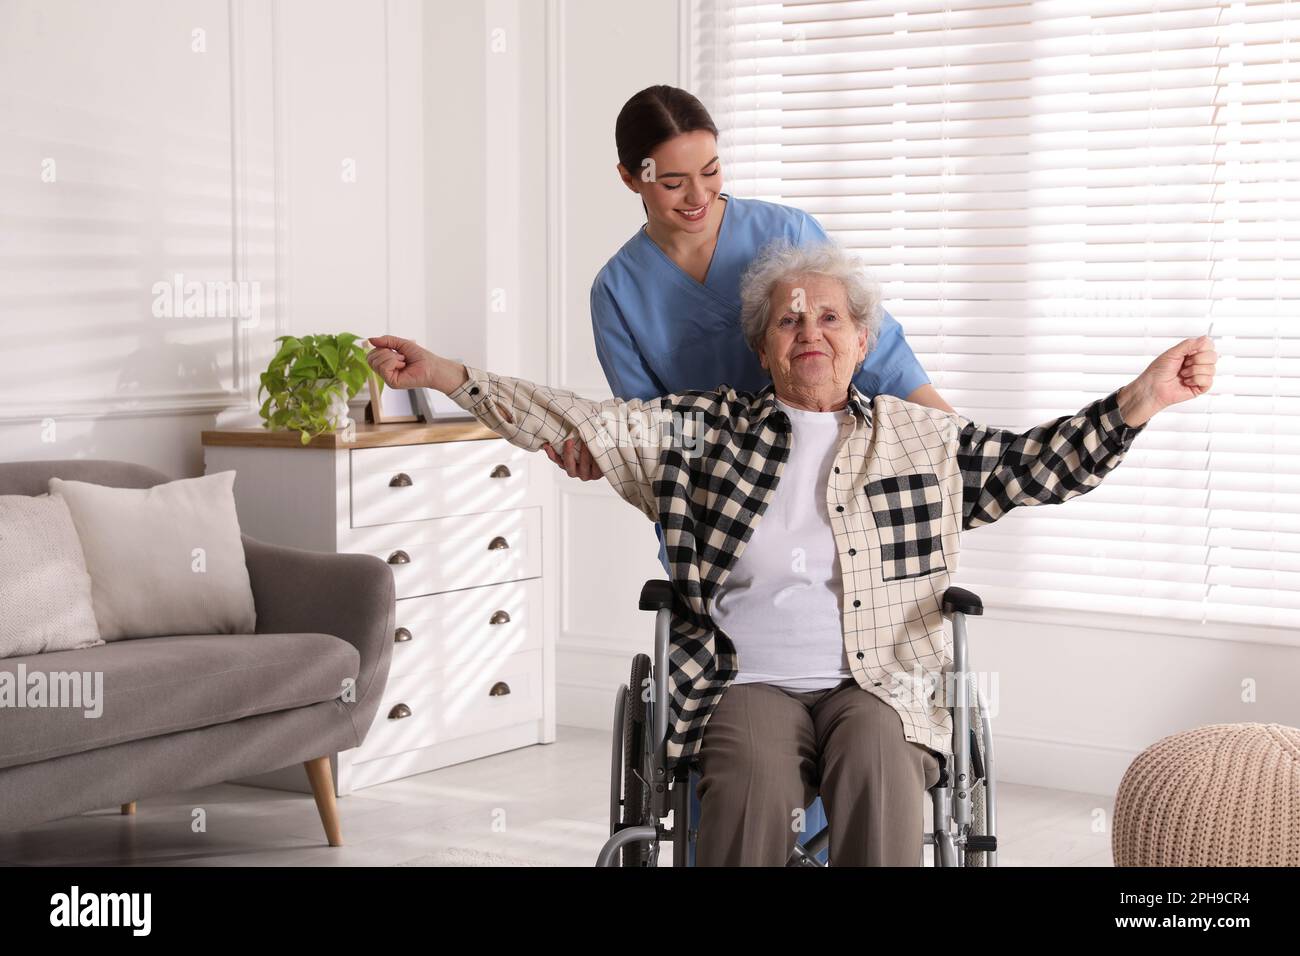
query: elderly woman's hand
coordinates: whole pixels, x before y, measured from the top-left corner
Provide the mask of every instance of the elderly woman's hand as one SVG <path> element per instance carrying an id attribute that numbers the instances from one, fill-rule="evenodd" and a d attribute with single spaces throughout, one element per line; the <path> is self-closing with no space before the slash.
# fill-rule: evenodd
<path id="1" fill-rule="evenodd" d="M 568 439 L 564 444 L 564 451 L 562 459 L 550 443 L 543 444 L 543 449 L 549 458 L 570 476 L 586 481 L 601 479 L 603 475 L 590 453 L 585 443 L 579 439 Z"/>
<path id="2" fill-rule="evenodd" d="M 1126 424 L 1136 427 L 1146 423 L 1152 416 L 1167 407 L 1196 397 L 1208 391 L 1213 382 L 1218 355 L 1210 336 L 1200 336 L 1184 340 L 1158 356 L 1138 378 L 1120 390 L 1119 398 L 1120 410 Z"/>
<path id="3" fill-rule="evenodd" d="M 462 363 L 446 359 L 410 340 L 388 335 L 369 337 L 372 349 L 367 355 L 367 362 L 388 387 L 403 389 L 425 387 L 449 393 L 466 380 L 466 369 Z"/>

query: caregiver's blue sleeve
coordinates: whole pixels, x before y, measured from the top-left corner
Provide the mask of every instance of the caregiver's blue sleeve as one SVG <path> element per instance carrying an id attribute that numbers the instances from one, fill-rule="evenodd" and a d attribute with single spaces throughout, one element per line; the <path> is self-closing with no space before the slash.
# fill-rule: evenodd
<path id="1" fill-rule="evenodd" d="M 831 241 L 817 220 L 811 215 L 804 212 L 802 218 L 802 230 L 800 236 L 800 245 Z"/>
<path id="2" fill-rule="evenodd" d="M 625 400 L 638 399 L 646 401 L 668 394 L 669 390 L 658 381 L 643 359 L 626 323 L 613 299 L 598 280 L 591 287 L 590 300 L 594 341 L 599 362 L 615 397 Z"/>
<path id="3" fill-rule="evenodd" d="M 888 394 L 905 399 L 919 387 L 931 381 L 907 342 L 900 324 L 889 312 L 882 307 L 882 318 L 877 342 L 854 378 L 854 384 L 869 398 L 879 394 Z M 814 217 L 804 212 L 800 243 L 829 242 L 829 237 Z"/>
<path id="4" fill-rule="evenodd" d="M 897 320 L 882 306 L 882 319 L 876 347 L 868 356 L 854 381 L 863 391 L 862 381 L 869 381 L 873 388 L 868 394 L 888 394 L 905 399 L 919 387 L 931 381 L 912 351 Z M 870 379 L 863 379 L 864 372 L 870 374 Z M 871 361 L 874 354 L 876 361 Z"/>

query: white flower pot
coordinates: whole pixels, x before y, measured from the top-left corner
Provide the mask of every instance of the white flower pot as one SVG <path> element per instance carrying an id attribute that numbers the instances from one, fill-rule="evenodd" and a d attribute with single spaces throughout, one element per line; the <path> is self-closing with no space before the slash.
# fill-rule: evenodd
<path id="1" fill-rule="evenodd" d="M 354 424 L 349 415 L 349 405 L 346 396 L 346 387 L 341 383 L 334 383 L 330 393 L 331 401 L 326 413 L 327 419 L 334 430 L 342 430 Z M 330 383 L 326 380 L 317 380 L 316 384 L 318 388 L 325 389 Z"/>

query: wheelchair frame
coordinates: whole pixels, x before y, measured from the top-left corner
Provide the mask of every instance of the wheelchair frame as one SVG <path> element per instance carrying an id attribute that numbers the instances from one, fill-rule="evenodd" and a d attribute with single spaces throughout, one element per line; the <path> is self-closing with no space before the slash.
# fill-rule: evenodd
<path id="1" fill-rule="evenodd" d="M 624 683 L 616 690 L 609 807 L 610 835 L 599 854 L 596 866 L 618 866 L 625 848 L 642 843 L 646 845 L 645 865 L 657 866 L 660 841 L 671 840 L 674 866 L 686 866 L 695 837 L 690 810 L 692 784 L 689 762 L 681 761 L 672 775 L 668 774 L 666 755 L 670 698 L 667 683 L 670 630 L 671 586 L 668 581 L 650 580 L 642 587 L 639 608 L 656 612 L 654 656 L 649 671 L 651 693 L 642 727 L 632 729 L 641 735 L 644 758 L 636 775 L 649 792 L 647 820 L 626 819 L 630 809 L 623 785 L 626 771 L 624 745 L 625 717 L 632 689 Z M 954 680 L 952 765 L 939 753 L 940 775 L 930 789 L 934 827 L 923 834 L 922 866 L 925 846 L 933 846 L 932 865 L 938 867 L 997 865 L 996 781 L 991 723 L 980 691 L 967 680 Z M 966 617 L 984 612 L 979 596 L 953 586 L 943 593 L 943 613 L 953 621 L 953 660 L 945 672 L 970 676 Z M 818 857 L 829 844 L 829 827 L 825 827 L 793 851 L 785 866 L 826 866 Z M 977 707 L 978 729 L 971 722 L 972 703 Z M 982 786 L 982 809 L 976 806 L 976 792 Z M 673 824 L 665 823 L 671 810 Z"/>

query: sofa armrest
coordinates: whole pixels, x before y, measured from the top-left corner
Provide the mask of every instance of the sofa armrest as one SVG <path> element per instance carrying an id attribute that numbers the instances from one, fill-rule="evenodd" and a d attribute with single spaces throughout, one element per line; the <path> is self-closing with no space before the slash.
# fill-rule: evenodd
<path id="1" fill-rule="evenodd" d="M 394 577 L 390 568 L 380 559 L 370 555 L 317 552 L 268 544 L 242 535 L 245 557 L 255 602 L 257 633 L 304 632 L 332 634 L 352 644 L 361 654 L 355 702 L 347 703 L 360 746 L 374 719 L 387 680 L 392 654 L 396 614 Z"/>

